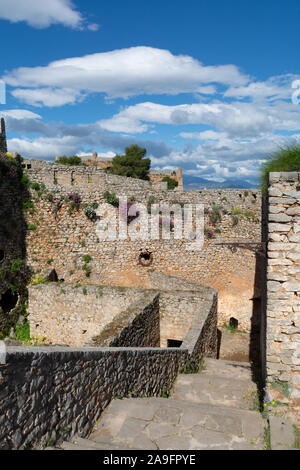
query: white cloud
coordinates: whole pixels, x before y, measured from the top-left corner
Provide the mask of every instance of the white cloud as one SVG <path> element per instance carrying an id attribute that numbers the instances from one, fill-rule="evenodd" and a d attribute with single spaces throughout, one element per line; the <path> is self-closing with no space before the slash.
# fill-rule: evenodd
<path id="1" fill-rule="evenodd" d="M 0 18 L 3 19 L 8 20 L 13 23 L 22 22 L 22 21 L 35 28 L 46 28 L 53 24 L 62 24 L 65 26 L 75 29 L 80 29 L 84 28 L 85 20 L 79 11 L 77 11 L 72 1 L 70 0 L 0 0 Z M 96 25 L 87 25 L 88 29 L 92 30 L 96 30 Z"/>
<path id="2" fill-rule="evenodd" d="M 231 87 L 227 89 L 224 93 L 224 97 L 238 98 L 236 99 L 250 98 L 254 101 L 274 101 L 283 99 L 287 99 L 291 100 L 292 90 L 292 83 L 298 76 L 290 74 L 285 75 L 277 76 L 270 78 L 264 82 L 253 82 L 241 87 Z"/>
<path id="3" fill-rule="evenodd" d="M 99 121 L 99 125 L 104 129 L 116 132 L 141 133 L 146 131 L 149 127 L 148 123 L 168 124 L 175 125 L 200 124 L 216 127 L 219 131 L 228 133 L 233 136 L 246 137 L 257 136 L 263 133 L 279 130 L 286 130 L 293 131 L 300 130 L 300 107 L 291 103 L 280 102 L 273 104 L 257 104 L 240 102 L 226 103 L 219 102 L 186 104 L 173 106 L 169 106 L 146 102 L 125 108 L 121 112 L 109 119 Z"/>
<path id="4" fill-rule="evenodd" d="M 17 89 L 12 91 L 12 95 L 16 98 L 25 103 L 34 106 L 39 107 L 43 106 L 52 107 L 62 106 L 68 104 L 74 104 L 84 98 L 80 93 L 73 90 L 69 89 L 39 88 L 41 89 Z"/>
<path id="5" fill-rule="evenodd" d="M 42 119 L 43 118 L 39 115 L 30 111 L 21 109 L 13 109 L 11 110 L 1 110 L 1 117 L 8 118 L 12 118 L 17 120 L 26 119 L 31 119 L 33 120 L 38 119 Z"/>
<path id="6" fill-rule="evenodd" d="M 44 67 L 22 67 L 6 73 L 4 79 L 6 83 L 18 89 L 14 93 L 19 95 L 19 99 L 25 99 L 35 106 L 37 101 L 34 96 L 30 101 L 30 93 L 24 94 L 24 88 L 39 89 L 40 93 L 38 102 L 47 102 L 50 89 L 63 89 L 74 90 L 70 100 L 73 102 L 73 96 L 79 96 L 83 93 L 104 93 L 110 98 L 122 97 L 126 98 L 143 94 L 159 94 L 176 95 L 180 93 L 213 93 L 215 89 L 211 84 L 217 83 L 229 86 L 240 86 L 248 84 L 248 77 L 242 74 L 236 66 L 232 65 L 204 66 L 197 60 L 189 56 L 179 55 L 175 56 L 170 51 L 141 46 L 124 49 L 55 61 Z M 44 92 L 46 96 L 43 101 L 42 96 Z"/>

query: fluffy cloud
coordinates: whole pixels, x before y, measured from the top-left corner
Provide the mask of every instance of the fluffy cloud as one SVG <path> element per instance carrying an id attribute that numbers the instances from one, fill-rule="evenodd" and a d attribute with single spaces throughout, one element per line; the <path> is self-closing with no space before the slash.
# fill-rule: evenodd
<path id="1" fill-rule="evenodd" d="M 77 11 L 72 1 L 70 0 L 44 0 L 40 1 L 34 0 L 1 0 L 0 5 L 0 18 L 7 20 L 13 23 L 21 22 L 23 21 L 35 28 L 46 28 L 53 24 L 62 24 L 65 26 L 75 29 L 82 29 L 85 24 L 85 20 L 79 11 Z M 97 25 L 86 25 L 89 30 L 96 30 Z"/>
<path id="2" fill-rule="evenodd" d="M 17 89 L 12 91 L 12 95 L 16 98 L 25 103 L 33 106 L 40 107 L 44 106 L 51 107 L 55 107 L 62 106 L 68 104 L 74 104 L 79 101 L 83 100 L 83 96 L 79 93 L 71 89 L 65 89 L 41 88 L 39 89 Z"/>
<path id="3" fill-rule="evenodd" d="M 300 110 L 299 106 L 281 101 L 271 105 L 265 104 L 257 104 L 240 102 L 226 103 L 221 102 L 185 104 L 174 106 L 169 106 L 148 102 L 135 105 L 126 108 L 110 119 L 103 120 L 99 122 L 100 126 L 104 129 L 116 132 L 135 133 L 141 133 L 147 131 L 149 126 L 145 123 L 153 123 L 175 125 L 199 124 L 216 127 L 220 131 L 224 131 L 232 136 L 249 137 L 257 136 L 264 133 L 279 130 L 286 130 L 293 131 L 300 130 Z M 186 133 L 180 135 L 187 137 Z"/>
<path id="4" fill-rule="evenodd" d="M 40 103 L 47 104 L 49 97 L 49 90 L 73 90 L 69 102 L 73 103 L 75 97 L 90 93 L 103 93 L 112 98 L 120 97 L 125 98 L 145 94 L 161 94 L 176 95 L 180 93 L 202 93 L 207 94 L 215 92 L 215 87 L 209 84 L 216 83 L 231 86 L 242 86 L 248 84 L 248 77 L 242 74 L 237 67 L 233 65 L 205 66 L 195 59 L 189 56 L 180 55 L 176 56 L 167 50 L 141 46 L 67 59 L 53 62 L 44 67 L 34 67 L 30 68 L 22 67 L 9 72 L 3 77 L 7 84 L 18 89 L 14 91 L 14 95 L 33 105 Z M 30 92 L 37 89 L 39 90 L 38 98 Z"/>

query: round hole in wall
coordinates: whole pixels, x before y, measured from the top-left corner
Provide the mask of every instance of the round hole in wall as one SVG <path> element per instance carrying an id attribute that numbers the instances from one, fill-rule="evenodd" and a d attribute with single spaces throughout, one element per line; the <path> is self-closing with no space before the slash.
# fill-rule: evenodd
<path id="1" fill-rule="evenodd" d="M 151 252 L 145 251 L 147 252 L 142 252 L 139 256 L 139 264 L 145 267 L 152 265 L 153 261 L 153 256 Z"/>
<path id="2" fill-rule="evenodd" d="M 3 262 L 4 258 L 5 258 L 5 254 L 4 250 L 0 249 L 0 263 Z"/>

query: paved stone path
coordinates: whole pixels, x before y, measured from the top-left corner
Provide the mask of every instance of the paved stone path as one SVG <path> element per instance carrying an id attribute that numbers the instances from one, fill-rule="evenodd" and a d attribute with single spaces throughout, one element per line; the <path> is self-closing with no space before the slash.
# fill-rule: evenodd
<path id="1" fill-rule="evenodd" d="M 252 411 L 256 396 L 256 385 L 252 382 L 250 364 L 206 359 L 204 370 L 197 374 L 186 375 L 182 374 L 178 377 L 171 398 L 137 398 L 118 400 L 113 400 L 101 417 L 89 439 L 74 438 L 72 442 L 64 442 L 60 448 L 67 450 L 127 450 L 131 449 L 156 450 L 200 450 L 204 449 L 227 450 L 255 450 L 264 448 L 264 433 L 265 423 L 258 411 Z"/>

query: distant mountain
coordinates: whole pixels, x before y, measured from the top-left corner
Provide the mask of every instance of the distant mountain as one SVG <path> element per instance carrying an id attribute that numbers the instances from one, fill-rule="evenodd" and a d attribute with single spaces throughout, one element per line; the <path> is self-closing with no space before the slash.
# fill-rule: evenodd
<path id="1" fill-rule="evenodd" d="M 254 188 L 258 186 L 254 184 L 248 183 L 247 181 L 234 179 L 228 179 L 223 183 L 207 180 L 206 179 L 192 176 L 183 174 L 183 186 L 185 190 L 192 190 L 215 189 L 245 189 Z"/>

